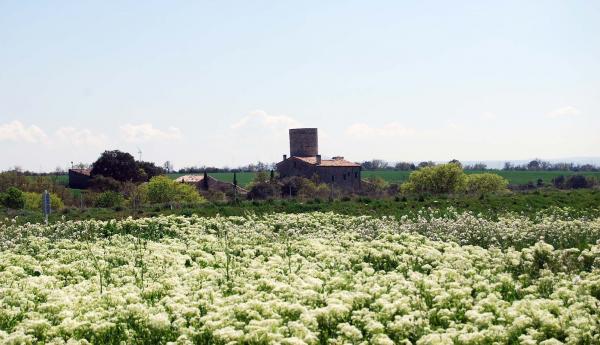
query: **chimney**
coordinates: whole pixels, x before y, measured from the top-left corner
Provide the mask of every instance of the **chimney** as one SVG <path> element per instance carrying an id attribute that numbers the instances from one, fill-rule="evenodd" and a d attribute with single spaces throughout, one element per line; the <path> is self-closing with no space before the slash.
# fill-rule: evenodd
<path id="1" fill-rule="evenodd" d="M 283 154 L 283 160 L 285 161 L 287 159 L 287 155 L 285 154 Z"/>
<path id="2" fill-rule="evenodd" d="M 321 155 L 319 154 L 317 155 L 316 156 L 316 164 L 319 165 L 321 164 Z"/>

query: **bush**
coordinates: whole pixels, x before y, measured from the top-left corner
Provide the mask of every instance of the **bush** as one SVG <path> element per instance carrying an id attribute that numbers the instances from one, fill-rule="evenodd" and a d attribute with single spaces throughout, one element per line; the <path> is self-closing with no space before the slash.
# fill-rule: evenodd
<path id="1" fill-rule="evenodd" d="M 0 201 L 2 205 L 8 208 L 15 209 L 20 209 L 24 208 L 25 204 L 25 199 L 23 195 L 22 191 L 14 187 L 9 187 L 6 192 L 0 195 Z"/>
<path id="2" fill-rule="evenodd" d="M 102 175 L 95 175 L 90 181 L 90 189 L 100 192 L 113 191 L 118 192 L 121 188 L 121 183 L 115 179 L 111 177 L 106 177 Z"/>
<path id="3" fill-rule="evenodd" d="M 143 190 L 145 191 L 147 200 L 151 203 L 171 203 L 175 202 L 188 203 L 199 203 L 205 200 L 204 199 L 193 186 L 183 183 L 176 182 L 165 176 L 156 176 L 150 180 Z"/>
<path id="4" fill-rule="evenodd" d="M 418 170 L 411 173 L 407 182 L 402 185 L 402 190 L 405 192 L 442 194 L 462 192 L 466 189 L 467 177 L 462 168 L 458 164 L 452 163 L 423 167 Z"/>
<path id="5" fill-rule="evenodd" d="M 100 194 L 97 198 L 95 202 L 95 207 L 107 208 L 111 208 L 120 207 L 124 200 L 122 195 L 116 192 L 112 191 L 107 191 Z"/>
<path id="6" fill-rule="evenodd" d="M 565 184 L 567 188 L 572 189 L 576 189 L 587 188 L 588 186 L 588 182 L 585 176 L 581 175 L 574 175 L 568 177 Z"/>
<path id="7" fill-rule="evenodd" d="M 33 211 L 41 211 L 43 203 L 42 198 L 43 194 L 39 193 L 28 192 L 24 192 L 23 194 L 25 202 L 24 207 L 25 209 Z M 64 204 L 60 197 L 54 193 L 50 193 L 50 197 L 51 209 L 52 211 L 56 211 L 60 210 L 64 208 Z"/>
<path id="8" fill-rule="evenodd" d="M 263 200 L 273 198 L 277 195 L 278 190 L 276 185 L 266 182 L 254 182 L 250 190 L 247 195 L 247 198 L 251 200 Z"/>
<path id="9" fill-rule="evenodd" d="M 473 174 L 468 176 L 467 181 L 467 185 L 466 189 L 468 193 L 477 194 L 482 194 L 498 192 L 506 190 L 508 185 L 508 180 L 499 175 L 490 173 L 483 173 L 481 174 Z"/>

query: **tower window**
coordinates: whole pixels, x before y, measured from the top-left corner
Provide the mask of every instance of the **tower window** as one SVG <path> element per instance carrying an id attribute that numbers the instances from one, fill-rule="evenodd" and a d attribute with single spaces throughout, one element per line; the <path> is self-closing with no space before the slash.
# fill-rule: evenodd
<path id="1" fill-rule="evenodd" d="M 331 177 L 331 181 L 334 182 L 335 180 L 335 176 L 332 175 Z"/>
<path id="2" fill-rule="evenodd" d="M 358 172 L 355 172 L 355 178 L 358 178 Z"/>

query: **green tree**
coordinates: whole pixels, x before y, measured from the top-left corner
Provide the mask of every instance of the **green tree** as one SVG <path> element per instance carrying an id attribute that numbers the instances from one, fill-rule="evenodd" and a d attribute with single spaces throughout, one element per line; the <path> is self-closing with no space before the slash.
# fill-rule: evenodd
<path id="1" fill-rule="evenodd" d="M 450 163 L 440 165 L 423 167 L 418 170 L 411 173 L 407 182 L 402 185 L 402 190 L 406 192 L 423 193 L 442 194 L 457 193 L 465 190 L 467 182 L 467 176 L 459 165 L 454 163 Z"/>
<path id="2" fill-rule="evenodd" d="M 479 174 L 474 174 L 468 175 L 466 191 L 473 194 L 482 194 L 498 192 L 505 191 L 508 185 L 508 180 L 499 175 L 491 173 L 483 173 Z"/>
<path id="3" fill-rule="evenodd" d="M 179 183 L 172 180 L 165 176 L 157 176 L 152 178 L 145 188 L 146 196 L 147 200 L 151 203 L 171 203 L 175 202 L 190 203 L 199 203 L 203 201 L 203 199 L 194 186 L 183 183 Z"/>
<path id="4" fill-rule="evenodd" d="M 3 206 L 13 209 L 20 209 L 24 208 L 25 204 L 25 199 L 21 190 L 14 187 L 9 187 L 7 191 L 0 196 L 0 200 Z"/>
<path id="5" fill-rule="evenodd" d="M 93 163 L 91 172 L 92 176 L 98 175 L 102 175 L 106 177 L 110 177 L 118 181 L 124 182 L 125 181 L 139 181 L 140 179 L 140 169 L 131 154 L 117 150 L 103 152 L 99 158 Z"/>
<path id="6" fill-rule="evenodd" d="M 124 200 L 123 196 L 119 193 L 114 191 L 106 191 L 99 194 L 95 202 L 95 206 L 98 207 L 105 208 L 118 207 L 122 205 Z"/>
<path id="7" fill-rule="evenodd" d="M 253 184 L 262 183 L 264 183 L 269 181 L 269 174 L 265 171 L 258 171 L 255 176 L 253 180 Z"/>
<path id="8" fill-rule="evenodd" d="M 29 210 L 36 211 L 42 211 L 42 194 L 33 192 L 23 192 L 24 199 L 25 201 L 24 208 Z M 63 208 L 64 204 L 60 197 L 54 193 L 50 193 L 51 206 L 51 210 L 55 211 Z"/>

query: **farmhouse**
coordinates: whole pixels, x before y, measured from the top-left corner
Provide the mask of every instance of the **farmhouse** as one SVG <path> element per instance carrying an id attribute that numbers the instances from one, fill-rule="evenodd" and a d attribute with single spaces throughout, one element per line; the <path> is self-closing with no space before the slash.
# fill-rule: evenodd
<path id="1" fill-rule="evenodd" d="M 200 191 L 218 190 L 225 193 L 229 192 L 233 192 L 234 188 L 234 184 L 232 183 L 221 181 L 207 175 L 206 183 L 204 180 L 204 175 L 186 175 L 178 177 L 175 181 L 177 182 L 189 184 L 193 185 Z M 243 195 L 249 192 L 239 186 L 236 186 L 237 192 L 238 194 Z"/>
<path id="2" fill-rule="evenodd" d="M 295 176 L 299 176 L 307 178 L 312 178 L 316 175 L 321 183 L 327 183 L 334 187 L 340 188 L 349 191 L 356 191 L 360 190 L 361 184 L 361 166 L 359 164 L 345 160 L 344 157 L 338 156 L 328 159 L 323 159 L 318 151 L 318 137 L 317 128 L 300 128 L 289 130 L 290 150 L 290 158 L 283 154 L 283 160 L 276 165 L 280 178 Z"/>

